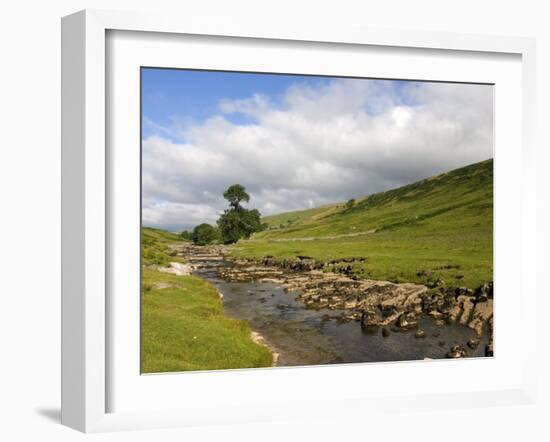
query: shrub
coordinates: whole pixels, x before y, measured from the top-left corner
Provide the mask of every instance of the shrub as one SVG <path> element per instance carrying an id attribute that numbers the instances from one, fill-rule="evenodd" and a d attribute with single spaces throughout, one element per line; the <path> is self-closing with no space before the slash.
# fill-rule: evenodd
<path id="1" fill-rule="evenodd" d="M 211 225 L 206 223 L 202 223 L 194 228 L 191 234 L 191 238 L 194 243 L 198 245 L 207 245 L 212 243 L 218 240 L 220 236 L 218 229 Z"/>
<path id="2" fill-rule="evenodd" d="M 183 230 L 179 235 L 182 239 L 187 240 L 192 240 L 192 232 L 190 232 L 186 230 Z"/>

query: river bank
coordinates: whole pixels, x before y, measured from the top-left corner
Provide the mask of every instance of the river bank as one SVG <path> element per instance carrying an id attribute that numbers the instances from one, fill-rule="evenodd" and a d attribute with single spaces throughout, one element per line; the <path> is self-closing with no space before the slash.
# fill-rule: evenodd
<path id="1" fill-rule="evenodd" d="M 279 262 L 268 256 L 261 261 L 243 260 L 227 261 L 228 248 L 221 246 L 199 247 L 186 244 L 174 250 L 175 254 L 186 258 L 193 267 L 195 274 L 215 285 L 223 294 L 224 308 L 230 316 L 246 320 L 273 352 L 279 354 L 277 365 L 302 365 L 347 362 L 356 362 L 492 356 L 492 288 L 488 285 L 475 291 L 470 289 L 447 289 L 443 286 L 429 288 L 423 285 L 407 283 L 397 284 L 386 281 L 360 280 L 343 274 L 323 271 L 305 256 L 291 261 Z"/>
<path id="2" fill-rule="evenodd" d="M 228 316 L 225 312 L 223 302 L 219 291 L 215 286 L 196 275 L 191 274 L 193 268 L 185 258 L 176 256 L 170 244 L 185 244 L 174 234 L 148 229 L 143 232 L 142 245 L 146 250 L 142 257 L 141 326 L 141 373 L 152 373 L 242 368 L 268 367 L 273 365 L 273 354 L 253 333 L 247 321 Z"/>

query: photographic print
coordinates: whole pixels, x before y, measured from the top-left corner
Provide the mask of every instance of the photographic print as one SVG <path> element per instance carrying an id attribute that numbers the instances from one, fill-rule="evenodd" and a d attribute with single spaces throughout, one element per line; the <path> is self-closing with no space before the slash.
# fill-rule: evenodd
<path id="1" fill-rule="evenodd" d="M 141 372 L 150 373 L 476 357 L 493 357 L 493 85 L 380 79 L 194 70 L 142 67 L 141 76 Z"/>

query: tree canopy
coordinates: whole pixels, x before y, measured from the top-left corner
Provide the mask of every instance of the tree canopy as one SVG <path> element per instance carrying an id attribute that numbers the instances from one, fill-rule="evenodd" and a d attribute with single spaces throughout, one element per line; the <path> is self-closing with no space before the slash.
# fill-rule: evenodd
<path id="1" fill-rule="evenodd" d="M 191 234 L 191 238 L 194 243 L 198 245 L 205 245 L 210 244 L 218 240 L 220 236 L 217 228 L 211 225 L 206 223 L 202 223 L 194 228 Z"/>
<path id="2" fill-rule="evenodd" d="M 186 230 L 180 232 L 179 236 L 183 239 L 186 240 L 192 240 L 192 233 Z"/>
<path id="3" fill-rule="evenodd" d="M 249 194 L 246 191 L 245 187 L 239 184 L 234 184 L 229 187 L 223 194 L 224 198 L 229 201 L 229 203 L 232 208 L 237 210 L 241 208 L 240 201 L 249 202 L 250 198 Z"/>
<path id="4" fill-rule="evenodd" d="M 229 209 L 226 209 L 217 221 L 217 227 L 204 223 L 195 227 L 192 232 L 185 231 L 180 233 L 180 236 L 185 239 L 190 238 L 195 244 L 202 245 L 207 245 L 221 240 L 224 244 L 229 244 L 237 242 L 240 238 L 248 238 L 254 233 L 265 229 L 267 226 L 261 223 L 261 215 L 259 211 L 255 209 L 247 209 L 241 206 L 241 202 L 249 202 L 250 196 L 246 191 L 245 187 L 239 184 L 233 184 L 222 194 L 229 204 Z"/>
<path id="5" fill-rule="evenodd" d="M 251 199 L 246 191 L 245 187 L 239 184 L 234 184 L 227 189 L 223 194 L 224 198 L 228 200 L 230 207 L 220 217 L 217 222 L 222 241 L 226 244 L 234 243 L 243 238 L 248 238 L 255 232 L 262 230 L 261 216 L 259 211 L 255 209 L 250 210 L 243 208 L 240 204 L 242 201 L 247 202 Z"/>
<path id="6" fill-rule="evenodd" d="M 239 210 L 231 209 L 225 211 L 219 219 L 217 223 L 224 243 L 228 244 L 237 242 L 240 238 L 249 238 L 251 234 L 261 230 L 260 213 L 255 209 L 251 210 L 241 209 Z"/>

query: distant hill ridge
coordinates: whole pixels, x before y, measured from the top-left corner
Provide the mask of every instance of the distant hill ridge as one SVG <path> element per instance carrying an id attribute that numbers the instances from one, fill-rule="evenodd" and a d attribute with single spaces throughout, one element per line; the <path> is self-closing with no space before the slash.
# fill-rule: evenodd
<path id="1" fill-rule="evenodd" d="M 257 239 L 279 238 L 283 239 L 345 235 L 363 232 L 368 233 L 375 231 L 400 229 L 421 225 L 439 230 L 445 230 L 455 228 L 478 227 L 482 224 L 492 229 L 493 191 L 493 158 L 431 177 L 394 189 L 359 198 L 352 207 L 348 208 L 342 203 L 310 209 L 279 214 L 262 218 L 269 225 L 268 230 L 255 235 Z"/>

